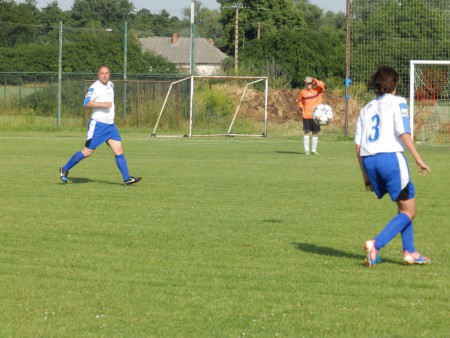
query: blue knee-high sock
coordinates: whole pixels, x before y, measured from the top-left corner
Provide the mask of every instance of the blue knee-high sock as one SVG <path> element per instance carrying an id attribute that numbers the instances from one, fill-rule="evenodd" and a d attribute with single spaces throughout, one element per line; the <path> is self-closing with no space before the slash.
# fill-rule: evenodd
<path id="1" fill-rule="evenodd" d="M 69 170 L 85 158 L 85 157 L 81 151 L 75 153 L 63 167 L 64 170 Z"/>
<path id="2" fill-rule="evenodd" d="M 128 179 L 130 177 L 126 160 L 123 154 L 119 155 L 116 155 L 115 157 L 117 166 L 119 169 L 123 177 L 123 179 L 124 181 Z"/>
<path id="3" fill-rule="evenodd" d="M 405 250 L 411 253 L 415 252 L 416 250 L 414 243 L 413 223 L 411 221 L 401 232 L 403 248 L 404 252 Z"/>
<path id="4" fill-rule="evenodd" d="M 406 227 L 411 221 L 407 215 L 403 213 L 400 213 L 390 221 L 385 227 L 375 238 L 375 246 L 376 250 L 379 250 L 389 243 L 392 239 Z"/>

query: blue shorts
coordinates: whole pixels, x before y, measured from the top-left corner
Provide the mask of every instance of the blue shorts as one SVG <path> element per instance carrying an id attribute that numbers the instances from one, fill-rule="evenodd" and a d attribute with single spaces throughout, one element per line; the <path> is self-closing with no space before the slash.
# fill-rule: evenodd
<path id="1" fill-rule="evenodd" d="M 381 153 L 376 155 L 363 157 L 363 164 L 364 168 L 376 195 L 380 200 L 387 192 L 390 196 L 392 201 L 407 200 L 411 199 L 415 197 L 415 187 L 410 178 L 408 163 L 403 153 L 399 152 L 395 153 Z"/>
<path id="2" fill-rule="evenodd" d="M 118 130 L 115 124 L 107 124 L 103 123 L 90 119 L 88 125 L 87 137 L 86 140 L 85 147 L 93 150 L 97 148 L 97 147 L 111 139 L 118 141 L 122 141 Z"/>

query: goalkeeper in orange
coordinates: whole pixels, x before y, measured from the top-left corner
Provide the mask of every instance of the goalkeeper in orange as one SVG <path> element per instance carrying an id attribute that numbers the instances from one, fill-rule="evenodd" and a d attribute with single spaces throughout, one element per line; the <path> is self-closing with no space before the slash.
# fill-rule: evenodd
<path id="1" fill-rule="evenodd" d="M 310 77 L 305 77 L 306 88 L 300 91 L 297 102 L 299 107 L 302 111 L 304 138 L 304 148 L 306 156 L 310 154 L 310 138 L 312 133 L 311 152 L 314 155 L 318 155 L 317 149 L 318 141 L 318 135 L 320 131 L 320 125 L 313 122 L 313 109 L 323 102 L 322 96 L 325 89 L 325 83 L 317 79 Z"/>

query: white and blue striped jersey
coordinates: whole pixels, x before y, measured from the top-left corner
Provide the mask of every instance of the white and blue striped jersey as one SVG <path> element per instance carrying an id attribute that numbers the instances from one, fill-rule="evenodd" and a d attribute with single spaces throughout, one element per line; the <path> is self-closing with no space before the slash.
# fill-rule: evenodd
<path id="1" fill-rule="evenodd" d="M 402 152 L 405 150 L 400 138 L 403 133 L 410 133 L 410 124 L 407 103 L 405 99 L 399 96 L 389 94 L 385 94 L 369 102 L 361 111 L 357 123 L 355 135 L 355 143 L 360 146 L 360 156 L 368 156 L 381 153 Z"/>
<path id="2" fill-rule="evenodd" d="M 115 115 L 114 96 L 114 86 L 112 82 L 108 81 L 106 85 L 102 84 L 98 79 L 89 88 L 84 100 L 85 108 L 90 101 L 103 102 L 112 102 L 112 108 L 92 108 L 92 112 L 91 119 L 100 122 L 108 124 L 113 124 Z"/>

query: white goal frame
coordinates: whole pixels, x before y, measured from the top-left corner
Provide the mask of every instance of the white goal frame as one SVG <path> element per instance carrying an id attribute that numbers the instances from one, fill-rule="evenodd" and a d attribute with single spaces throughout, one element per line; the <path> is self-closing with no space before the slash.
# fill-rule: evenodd
<path id="1" fill-rule="evenodd" d="M 267 137 L 268 131 L 268 115 L 267 111 L 268 105 L 268 76 L 194 76 L 190 76 L 177 81 L 172 82 L 169 88 L 152 133 L 150 137 L 201 137 L 224 136 L 238 136 L 261 137 Z M 231 122 L 229 127 L 227 133 L 217 134 L 208 134 L 204 135 L 194 134 L 194 104 L 193 104 L 195 97 L 194 83 L 195 79 L 203 79 L 246 80 L 250 81 L 246 85 L 240 98 L 239 103 L 236 108 Z M 166 104 L 174 84 L 189 80 L 191 85 L 189 104 L 189 133 L 186 135 L 157 135 L 156 133 L 161 117 L 165 110 Z M 242 134 L 232 133 L 232 129 L 242 103 L 245 97 L 248 87 L 264 80 L 264 130 L 262 134 Z"/>
<path id="2" fill-rule="evenodd" d="M 410 114 L 410 122 L 411 136 L 414 140 L 414 118 L 415 96 L 415 90 L 416 92 L 415 83 L 415 65 L 450 65 L 450 60 L 410 60 L 410 89 L 409 96 L 410 108 L 409 106 Z"/>

